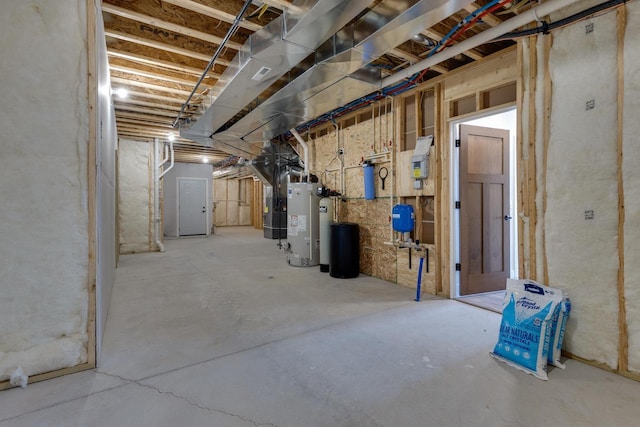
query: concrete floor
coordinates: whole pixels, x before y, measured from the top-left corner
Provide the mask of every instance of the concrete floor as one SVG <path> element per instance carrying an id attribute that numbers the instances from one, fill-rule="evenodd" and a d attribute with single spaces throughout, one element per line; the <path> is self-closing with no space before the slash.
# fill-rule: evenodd
<path id="1" fill-rule="evenodd" d="M 208 238 L 167 240 L 167 252 L 124 256 L 117 271 L 100 368 L 28 386 L 26 390 L 16 389 L 0 392 L 0 426 L 192 426 L 251 427 L 390 426 L 637 426 L 640 418 L 640 383 L 570 360 L 566 370 L 554 369 L 546 383 L 498 362 L 488 355 L 495 343 L 500 319 L 498 314 L 455 301 L 430 298 L 416 304 L 412 290 L 368 277 L 346 280 L 333 279 L 318 270 L 289 267 L 273 241 L 262 239 L 260 232 L 246 228 L 230 228 Z"/>

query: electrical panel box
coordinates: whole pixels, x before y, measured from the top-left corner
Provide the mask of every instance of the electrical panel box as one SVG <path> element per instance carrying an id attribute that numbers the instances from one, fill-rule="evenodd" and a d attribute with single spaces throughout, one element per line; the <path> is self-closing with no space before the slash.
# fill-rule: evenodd
<path id="1" fill-rule="evenodd" d="M 411 176 L 416 180 L 424 179 L 428 178 L 429 172 L 429 165 L 430 149 L 433 143 L 433 136 L 431 135 L 424 137 L 419 137 L 411 159 Z M 419 187 L 415 183 L 414 188 L 422 188 L 421 184 Z"/>
<path id="2" fill-rule="evenodd" d="M 411 159 L 412 169 L 412 177 L 415 179 L 422 179 L 428 177 L 428 157 L 425 153 L 421 155 L 413 155 Z"/>

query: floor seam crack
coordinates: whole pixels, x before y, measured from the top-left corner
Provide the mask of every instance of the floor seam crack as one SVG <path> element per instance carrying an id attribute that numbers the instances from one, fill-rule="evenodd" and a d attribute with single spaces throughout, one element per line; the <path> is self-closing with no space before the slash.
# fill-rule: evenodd
<path id="1" fill-rule="evenodd" d="M 170 396 L 185 402 L 191 406 L 213 413 L 219 413 L 239 419 L 244 422 L 249 423 L 257 427 L 263 426 L 268 427 L 279 427 L 275 424 L 271 423 L 260 423 L 238 414 L 231 413 L 221 409 L 205 406 L 193 401 L 186 397 L 171 391 L 166 391 L 152 385 L 143 383 L 139 381 L 122 377 L 118 375 L 96 370 L 96 372 L 105 375 L 125 381 L 126 381 L 130 384 L 135 384 L 141 387 L 156 391 L 157 393 Z"/>

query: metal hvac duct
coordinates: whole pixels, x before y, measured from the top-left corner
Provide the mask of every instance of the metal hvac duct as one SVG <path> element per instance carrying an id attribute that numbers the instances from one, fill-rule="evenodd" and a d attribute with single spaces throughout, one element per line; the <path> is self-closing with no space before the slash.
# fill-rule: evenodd
<path id="1" fill-rule="evenodd" d="M 365 14 L 355 23 L 337 32 L 316 50 L 314 64 L 301 75 L 263 102 L 228 129 L 213 135 L 214 140 L 228 138 L 243 141 L 245 146 L 272 139 L 292 128 L 358 98 L 381 88 L 381 72 L 366 65 L 394 48 L 400 43 L 449 16 L 469 4 L 470 0 L 397 0 L 384 2 Z"/>
<path id="2" fill-rule="evenodd" d="M 212 92 L 219 94 L 201 118 L 189 128 L 181 129 L 181 136 L 188 138 L 210 136 L 284 74 L 310 54 L 329 37 L 349 22 L 369 4 L 371 0 L 352 0 L 348 1 L 336 0 L 294 1 L 295 11 L 287 10 L 279 17 L 258 31 L 252 34 L 218 81 Z"/>

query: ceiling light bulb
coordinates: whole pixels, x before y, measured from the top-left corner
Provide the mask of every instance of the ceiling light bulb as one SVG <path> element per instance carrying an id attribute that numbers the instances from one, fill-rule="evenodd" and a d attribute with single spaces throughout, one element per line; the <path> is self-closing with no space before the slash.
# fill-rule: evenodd
<path id="1" fill-rule="evenodd" d="M 203 156 L 202 161 L 203 163 L 207 163 L 209 162 L 208 158 L 204 157 Z"/>
<path id="2" fill-rule="evenodd" d="M 175 139 L 175 135 L 173 133 L 169 133 L 168 136 L 168 140 L 170 141 L 174 141 Z"/>
<path id="3" fill-rule="evenodd" d="M 120 88 L 115 91 L 115 92 L 117 96 L 121 99 L 125 99 L 128 95 L 128 91 L 127 90 L 123 88 Z"/>

